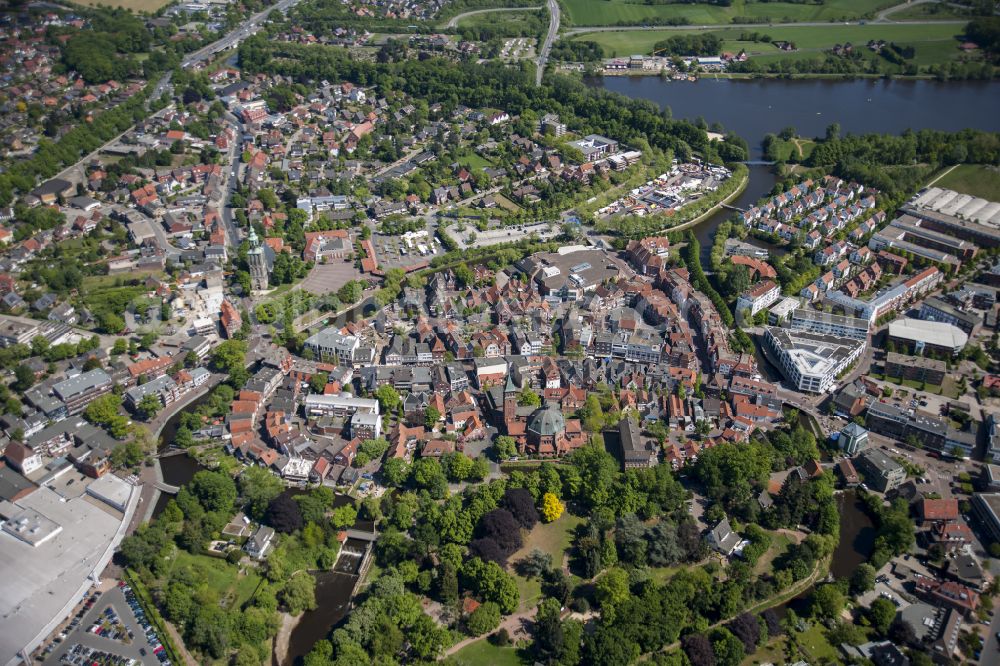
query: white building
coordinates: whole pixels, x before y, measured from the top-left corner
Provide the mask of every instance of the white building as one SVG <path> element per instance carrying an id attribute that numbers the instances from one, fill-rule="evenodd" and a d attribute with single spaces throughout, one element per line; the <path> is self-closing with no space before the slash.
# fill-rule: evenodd
<path id="1" fill-rule="evenodd" d="M 867 339 L 869 328 L 869 323 L 866 319 L 833 314 L 807 309 L 800 309 L 792 313 L 788 326 L 794 331 L 802 331 L 863 340 Z"/>
<path id="2" fill-rule="evenodd" d="M 783 374 L 800 391 L 818 393 L 830 391 L 835 385 L 837 376 L 846 370 L 863 353 L 867 341 L 850 338 L 770 327 L 765 330 L 765 341 L 778 360 Z"/>
<path id="3" fill-rule="evenodd" d="M 737 312 L 748 310 L 752 317 L 762 310 L 768 307 L 779 299 L 781 294 L 779 285 L 770 280 L 765 280 L 760 282 L 739 297 L 736 308 Z"/>
<path id="4" fill-rule="evenodd" d="M 338 395 L 311 394 L 306 397 L 305 410 L 308 415 L 331 415 L 340 417 L 358 412 L 364 412 L 379 415 L 379 404 L 377 400 L 360 398 L 348 393 L 342 393 Z"/>
<path id="5" fill-rule="evenodd" d="M 360 347 L 360 341 L 356 336 L 344 334 L 332 327 L 323 330 L 309 337 L 304 343 L 305 348 L 310 349 L 317 360 L 331 360 L 336 359 L 337 363 L 348 367 L 353 365 L 355 352 Z"/>
<path id="6" fill-rule="evenodd" d="M 801 303 L 799 298 L 792 296 L 783 299 L 770 309 L 768 323 L 775 325 L 779 325 L 789 320 L 791 314 L 800 307 Z"/>

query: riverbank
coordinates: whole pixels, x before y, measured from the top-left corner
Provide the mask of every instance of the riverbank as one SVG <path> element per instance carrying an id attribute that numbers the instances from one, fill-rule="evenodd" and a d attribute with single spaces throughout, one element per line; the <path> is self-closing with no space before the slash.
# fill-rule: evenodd
<path id="1" fill-rule="evenodd" d="M 907 81 L 939 81 L 938 77 L 928 74 L 905 75 L 901 74 L 871 73 L 774 73 L 757 72 L 753 73 L 729 72 L 701 72 L 686 78 L 675 78 L 671 76 L 664 76 L 665 70 L 606 70 L 597 75 L 604 77 L 629 78 L 656 78 L 668 83 L 694 83 L 707 79 L 721 79 L 751 81 L 756 80 L 812 80 L 835 81 L 868 80 Z M 947 79 L 951 81 L 982 81 L 982 79 Z"/>
<path id="2" fill-rule="evenodd" d="M 730 194 L 697 217 L 691 220 L 672 227 L 665 228 L 651 233 L 654 235 L 659 234 L 666 234 L 675 232 L 684 231 L 699 225 L 710 218 L 723 208 L 723 207 L 739 197 L 745 190 L 749 182 L 749 170 L 744 170 L 742 179 L 737 188 Z"/>

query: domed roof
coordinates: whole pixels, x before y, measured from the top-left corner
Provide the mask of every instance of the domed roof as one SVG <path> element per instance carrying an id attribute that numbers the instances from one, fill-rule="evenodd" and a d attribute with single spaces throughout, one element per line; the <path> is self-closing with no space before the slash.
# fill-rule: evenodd
<path id="1" fill-rule="evenodd" d="M 541 408 L 532 413 L 528 419 L 527 430 L 540 436 L 551 436 L 565 431 L 565 421 L 563 415 L 556 405 L 552 404 Z"/>

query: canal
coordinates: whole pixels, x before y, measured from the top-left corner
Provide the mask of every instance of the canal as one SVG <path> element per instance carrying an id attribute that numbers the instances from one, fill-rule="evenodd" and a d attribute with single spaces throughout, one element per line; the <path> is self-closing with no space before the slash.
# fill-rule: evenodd
<path id="1" fill-rule="evenodd" d="M 848 490 L 837 494 L 835 498 L 840 518 L 840 534 L 838 544 L 833 553 L 829 573 L 836 579 L 850 578 L 857 567 L 862 563 L 867 562 L 873 552 L 877 530 L 863 503 L 854 490 Z M 789 609 L 802 616 L 809 612 L 809 601 L 813 588 L 811 587 L 800 594 L 774 609 L 783 618 Z"/>

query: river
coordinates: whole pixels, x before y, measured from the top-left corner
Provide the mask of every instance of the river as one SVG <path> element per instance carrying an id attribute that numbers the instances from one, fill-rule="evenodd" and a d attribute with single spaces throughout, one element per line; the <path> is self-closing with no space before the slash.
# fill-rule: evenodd
<path id="1" fill-rule="evenodd" d="M 990 82 L 971 81 L 951 82 L 869 79 L 841 80 L 771 79 L 744 80 L 703 78 L 696 82 L 674 82 L 647 75 L 643 77 L 600 77 L 588 80 L 588 84 L 635 98 L 647 99 L 672 110 L 673 117 L 694 120 L 700 117 L 710 124 L 717 122 L 748 141 L 753 159 L 761 157 L 761 142 L 767 133 L 777 133 L 789 125 L 804 137 L 822 137 L 830 124 L 839 122 L 843 133 L 901 133 L 906 130 L 926 128 L 952 131 L 969 128 L 1000 132 L 1000 86 Z"/>

